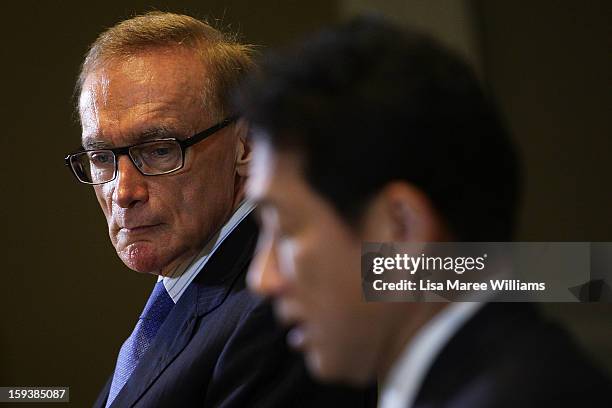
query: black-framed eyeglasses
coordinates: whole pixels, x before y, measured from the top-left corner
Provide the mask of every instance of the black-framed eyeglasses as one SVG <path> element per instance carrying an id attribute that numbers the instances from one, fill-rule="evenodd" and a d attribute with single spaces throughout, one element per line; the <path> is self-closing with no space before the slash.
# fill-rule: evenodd
<path id="1" fill-rule="evenodd" d="M 116 179 L 118 165 L 118 156 L 127 155 L 139 171 L 144 175 L 151 176 L 167 174 L 180 170 L 184 165 L 185 149 L 203 140 L 234 122 L 238 117 L 237 115 L 229 117 L 207 129 L 183 140 L 172 138 L 162 138 L 127 146 L 108 149 L 97 149 L 87 150 L 81 149 L 65 157 L 65 162 L 79 182 L 91 185 L 102 184 Z"/>

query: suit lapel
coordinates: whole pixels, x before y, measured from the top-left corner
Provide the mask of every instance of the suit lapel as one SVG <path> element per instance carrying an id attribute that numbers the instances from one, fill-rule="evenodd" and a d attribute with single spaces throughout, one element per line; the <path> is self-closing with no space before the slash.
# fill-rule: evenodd
<path id="1" fill-rule="evenodd" d="M 94 403 L 93 408 L 104 408 L 108 397 L 112 381 L 113 375 L 111 375 L 107 381 L 101 392 L 99 394 L 95 402 Z"/>
<path id="2" fill-rule="evenodd" d="M 197 315 L 201 317 L 213 311 L 223 302 L 238 279 L 245 279 L 246 270 L 251 260 L 257 238 L 257 228 L 252 216 L 248 216 L 241 223 L 223 243 L 219 249 L 206 265 L 206 272 L 198 274 L 192 286 L 197 287 Z"/>
<path id="3" fill-rule="evenodd" d="M 496 365 L 498 356 L 508 347 L 507 340 L 515 332 L 527 331 L 540 321 L 538 315 L 533 305 L 525 303 L 488 303 L 469 320 L 450 340 L 435 359 L 426 376 L 416 398 L 414 406 L 421 407 L 440 406 L 451 400 L 455 393 L 472 380 Z"/>

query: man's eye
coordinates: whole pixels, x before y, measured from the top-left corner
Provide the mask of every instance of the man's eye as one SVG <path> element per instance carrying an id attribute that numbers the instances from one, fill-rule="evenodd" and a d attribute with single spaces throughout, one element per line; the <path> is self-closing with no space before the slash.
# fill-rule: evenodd
<path id="1" fill-rule="evenodd" d="M 292 241 L 292 237 L 286 233 L 285 232 L 281 232 L 279 231 L 276 236 L 276 240 L 279 245 L 287 243 Z"/>
<path id="2" fill-rule="evenodd" d="M 152 156 L 155 157 L 162 158 L 166 156 L 170 153 L 170 149 L 166 147 L 158 147 L 151 152 Z"/>
<path id="3" fill-rule="evenodd" d="M 281 224 L 277 226 L 275 233 L 276 240 L 280 242 L 283 241 L 290 241 L 294 240 L 296 235 L 296 231 L 292 229 L 285 225 Z"/>
<path id="4" fill-rule="evenodd" d="M 177 154 L 176 150 L 174 146 L 170 146 L 167 144 L 154 144 L 156 145 L 151 145 L 142 150 L 142 154 L 145 159 L 156 160 L 166 160 L 172 158 Z"/>
<path id="5" fill-rule="evenodd" d="M 110 163 L 112 160 L 112 155 L 106 152 L 101 152 L 99 153 L 94 153 L 90 155 L 90 160 L 91 160 L 93 164 L 101 165 Z"/>

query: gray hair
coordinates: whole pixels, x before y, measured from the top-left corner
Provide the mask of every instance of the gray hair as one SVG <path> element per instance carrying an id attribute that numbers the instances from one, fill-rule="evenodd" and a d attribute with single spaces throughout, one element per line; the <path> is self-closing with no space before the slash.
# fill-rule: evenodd
<path id="1" fill-rule="evenodd" d="M 206 79 L 203 91 L 203 99 L 211 109 L 211 114 L 222 117 L 228 114 L 231 91 L 247 73 L 254 69 L 254 46 L 239 43 L 235 34 L 224 33 L 214 28 L 208 23 L 186 15 L 154 11 L 125 20 L 102 32 L 89 48 L 82 65 L 75 88 L 75 94 L 78 98 L 88 75 L 106 63 L 123 59 L 134 55 L 145 50 L 160 47 L 183 47 L 194 50 L 202 59 L 212 74 Z"/>

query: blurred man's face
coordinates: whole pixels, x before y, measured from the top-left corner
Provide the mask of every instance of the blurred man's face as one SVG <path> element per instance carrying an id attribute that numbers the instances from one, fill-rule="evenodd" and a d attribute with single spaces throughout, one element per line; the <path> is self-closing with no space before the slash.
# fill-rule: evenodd
<path id="1" fill-rule="evenodd" d="M 232 125 L 186 150 L 184 168 L 169 175 L 143 176 L 126 155 L 119 156 L 117 177 L 113 181 L 93 187 L 107 221 L 109 236 L 119 256 L 128 267 L 139 272 L 160 273 L 166 275 L 197 252 L 230 215 L 234 206 L 236 179 L 235 167 L 237 138 Z M 80 111 L 82 126 L 82 141 L 85 148 L 121 147 L 153 139 L 168 137 L 184 139 L 213 125 L 221 119 L 213 115 L 202 95 L 205 78 L 208 74 L 206 66 L 190 50 L 165 48 L 142 52 L 130 58 L 107 63 L 86 78 L 80 98 Z"/>
<path id="2" fill-rule="evenodd" d="M 344 380 L 355 383 L 362 383 L 370 379 L 373 374 L 376 357 L 382 348 L 382 330 L 377 330 L 385 319 L 378 304 L 366 304 L 362 299 L 360 277 L 360 237 L 356 236 L 339 217 L 329 204 L 309 187 L 303 177 L 298 158 L 288 153 L 274 153 L 266 143 L 255 143 L 250 179 L 247 188 L 247 194 L 258 202 L 262 229 L 255 258 L 249 271 L 248 282 L 252 289 L 273 299 L 278 318 L 292 328 L 287 339 L 291 346 L 304 352 L 310 371 L 322 380 Z"/>

